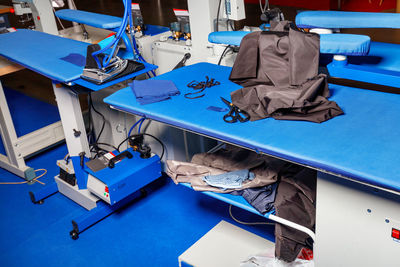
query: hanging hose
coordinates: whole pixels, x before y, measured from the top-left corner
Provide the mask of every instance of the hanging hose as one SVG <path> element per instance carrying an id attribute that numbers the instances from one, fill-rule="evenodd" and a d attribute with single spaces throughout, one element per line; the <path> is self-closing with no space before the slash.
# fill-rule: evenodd
<path id="1" fill-rule="evenodd" d="M 129 4 L 132 0 L 124 0 L 124 5 L 125 7 L 123 19 L 121 23 L 121 25 L 117 33 L 114 37 L 113 41 L 108 44 L 102 49 L 99 50 L 92 53 L 92 55 L 96 62 L 99 68 L 106 67 L 108 66 L 118 44 L 118 43 L 122 36 L 126 28 L 128 20 L 129 20 L 129 12 L 130 8 Z M 107 56 L 104 57 L 102 64 L 100 62 L 96 55 L 98 55 L 105 52 L 107 49 L 112 48 L 111 53 Z"/>
<path id="2" fill-rule="evenodd" d="M 133 20 L 131 7 L 132 1 L 130 0 L 123 0 L 125 10 L 124 11 L 124 15 L 118 32 L 114 35 L 114 39 L 103 48 L 99 50 L 92 53 L 92 55 L 96 62 L 99 68 L 106 67 L 109 65 L 121 38 L 123 38 L 125 42 L 129 42 L 127 45 L 127 49 L 132 49 L 133 56 L 136 54 L 141 62 L 146 62 L 144 58 L 141 55 L 138 49 L 135 38 L 133 34 Z M 124 32 L 128 24 L 129 23 L 132 42 L 132 46 L 130 48 L 130 41 L 123 37 Z M 111 48 L 111 53 L 104 57 L 102 64 L 100 62 L 97 56 L 102 53 L 106 51 Z M 151 70 L 152 76 L 156 76 L 155 72 Z"/>

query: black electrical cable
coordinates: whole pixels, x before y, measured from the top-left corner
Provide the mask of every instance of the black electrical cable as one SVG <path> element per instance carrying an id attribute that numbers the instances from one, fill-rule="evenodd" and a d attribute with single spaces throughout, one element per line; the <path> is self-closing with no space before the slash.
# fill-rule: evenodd
<path id="1" fill-rule="evenodd" d="M 98 112 L 95 108 L 93 104 L 92 98 L 90 93 L 89 92 L 90 104 L 91 108 L 99 115 L 101 116 L 103 121 L 101 129 L 95 141 L 97 142 L 101 136 L 102 132 L 103 133 L 106 121 L 106 120 L 103 114 L 102 115 L 99 111 Z"/>
<path id="2" fill-rule="evenodd" d="M 89 95 L 89 131 L 88 135 L 91 137 L 95 137 L 94 138 L 93 142 L 90 142 L 90 147 L 91 145 L 90 152 L 96 153 L 94 157 L 95 158 L 99 156 L 101 152 L 103 152 L 108 153 L 109 151 L 99 147 L 99 145 L 104 145 L 112 148 L 118 151 L 119 153 L 119 149 L 112 145 L 107 143 L 103 143 L 97 142 L 101 136 L 104 130 L 106 121 L 104 115 L 95 109 L 92 98 L 90 92 Z M 92 120 L 91 111 L 92 108 L 95 112 L 101 116 L 103 121 L 101 129 L 97 137 L 97 139 L 94 132 L 94 124 Z"/>
<path id="3" fill-rule="evenodd" d="M 219 0 L 218 8 L 216 22 L 216 32 L 220 31 L 218 30 L 219 20 L 220 8 L 222 0 Z"/>
<path id="4" fill-rule="evenodd" d="M 151 137 L 157 141 L 159 142 L 162 147 L 162 152 L 160 158 L 161 159 L 163 158 L 165 151 L 165 146 L 163 142 L 161 140 L 154 136 L 150 134 L 144 133 L 142 133 L 142 135 L 146 135 Z"/>
<path id="5" fill-rule="evenodd" d="M 119 152 L 120 152 L 118 148 L 117 147 L 110 144 L 98 142 L 98 143 L 95 144 L 98 145 L 102 145 L 107 146 L 113 148 L 113 149 L 118 151 Z"/>
<path id="6" fill-rule="evenodd" d="M 234 25 L 234 21 L 232 20 L 228 20 L 228 23 L 231 28 L 232 31 L 235 31 Z"/>
<path id="7" fill-rule="evenodd" d="M 95 142 L 97 140 L 92 140 L 94 139 L 93 136 L 93 130 L 94 126 L 93 128 L 92 114 L 90 104 L 89 105 L 88 114 L 89 118 L 88 133 L 87 133 L 89 144 L 91 144 Z"/>
<path id="8" fill-rule="evenodd" d="M 228 49 L 233 49 L 229 44 L 223 51 L 223 53 L 222 53 L 218 63 L 219 66 L 221 64 L 222 60 L 225 56 L 228 51 Z"/>
<path id="9" fill-rule="evenodd" d="M 162 153 L 160 157 L 160 159 L 162 159 L 164 155 L 165 151 L 165 146 L 163 142 L 161 140 L 154 136 L 150 134 L 144 133 L 139 133 L 141 134 L 136 134 L 129 136 L 122 141 L 117 147 L 118 152 L 119 150 L 119 149 L 122 145 L 125 142 L 131 138 L 134 137 L 138 136 L 143 135 L 149 136 L 153 138 L 161 144 L 162 148 Z"/>

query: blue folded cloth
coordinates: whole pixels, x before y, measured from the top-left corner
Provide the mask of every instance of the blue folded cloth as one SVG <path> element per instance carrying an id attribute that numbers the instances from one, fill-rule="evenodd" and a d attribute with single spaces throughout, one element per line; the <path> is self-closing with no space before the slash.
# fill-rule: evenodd
<path id="1" fill-rule="evenodd" d="M 223 190 L 228 189 L 233 189 L 240 188 L 242 187 L 242 183 L 247 180 L 253 180 L 255 176 L 254 173 L 253 173 L 246 169 L 242 170 L 241 170 L 229 172 L 218 175 L 214 175 L 204 176 L 203 179 L 208 185 L 212 186 L 217 187 Z"/>
<path id="2" fill-rule="evenodd" d="M 80 67 L 84 67 L 86 63 L 86 59 L 85 56 L 75 53 L 70 53 L 70 54 L 64 57 L 60 58 L 60 59 L 68 62 Z"/>
<path id="3" fill-rule="evenodd" d="M 179 90 L 178 90 L 173 82 L 168 80 L 146 80 L 136 81 L 136 80 L 129 84 L 129 85 L 134 93 L 138 102 L 142 105 L 147 104 L 158 102 L 168 99 L 172 96 L 175 96 L 180 94 Z"/>

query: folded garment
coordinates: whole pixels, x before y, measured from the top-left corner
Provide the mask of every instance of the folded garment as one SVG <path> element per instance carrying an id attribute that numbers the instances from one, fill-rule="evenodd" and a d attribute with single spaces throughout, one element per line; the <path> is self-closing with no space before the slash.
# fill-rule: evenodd
<path id="1" fill-rule="evenodd" d="M 253 180 L 255 176 L 254 173 L 253 173 L 246 169 L 242 170 L 241 170 L 230 172 L 225 173 L 217 175 L 208 175 L 203 177 L 203 181 L 205 181 L 208 185 L 220 188 L 223 190 L 230 189 L 234 189 L 241 188 L 244 181 L 249 180 Z"/>
<path id="2" fill-rule="evenodd" d="M 141 105 L 153 103 L 158 102 L 165 100 L 170 99 L 171 96 L 175 96 L 180 94 L 180 92 L 172 81 L 166 80 L 148 80 L 134 81 L 128 85 L 133 89 L 132 90 L 135 95 L 137 100 Z"/>

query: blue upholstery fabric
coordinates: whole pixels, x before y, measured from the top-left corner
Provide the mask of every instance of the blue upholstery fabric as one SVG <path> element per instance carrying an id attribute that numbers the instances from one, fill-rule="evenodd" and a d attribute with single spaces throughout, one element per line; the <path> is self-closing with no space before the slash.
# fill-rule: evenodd
<path id="1" fill-rule="evenodd" d="M 362 12 L 331 11 L 305 11 L 300 13 L 296 17 L 296 25 L 300 28 L 328 28 L 332 29 L 339 28 L 400 28 L 400 14 L 392 13 L 384 13 Z"/>
<path id="2" fill-rule="evenodd" d="M 77 10 L 67 9 L 63 9 L 55 12 L 56 16 L 64 20 L 81 23 L 98 28 L 107 29 L 111 29 L 118 28 L 122 22 L 122 18 L 101 14 L 83 11 Z"/>
<path id="3" fill-rule="evenodd" d="M 364 35 L 346 34 L 320 34 L 320 53 L 330 54 L 353 55 L 368 55 L 370 48 L 370 41 L 371 43 L 370 37 Z"/>
<path id="4" fill-rule="evenodd" d="M 152 25 L 146 24 L 146 29 L 144 30 L 144 34 L 149 36 L 153 36 L 170 31 L 171 30 L 167 27 L 155 25 Z"/>
<path id="5" fill-rule="evenodd" d="M 367 55 L 369 51 L 370 43 L 370 39 L 368 36 L 351 34 L 321 34 L 320 37 L 320 52 L 330 54 L 355 55 Z M 241 31 L 222 31 L 220 32 L 214 32 L 210 34 L 208 38 L 209 42 L 219 44 L 225 44 L 230 45 L 239 46 L 242 39 L 246 35 L 251 32 Z"/>
<path id="6" fill-rule="evenodd" d="M 244 36 L 250 33 L 251 32 L 245 31 L 222 31 L 218 32 L 214 32 L 210 33 L 208 37 L 208 41 L 211 43 L 220 44 L 224 44 L 236 46 L 239 46 Z"/>
<path id="7" fill-rule="evenodd" d="M 200 63 L 175 70 L 157 77 L 155 79 L 172 80 L 182 94 L 169 100 L 142 106 L 136 102 L 131 88 L 124 88 L 105 99 L 106 103 L 125 111 L 159 121 L 234 144 L 326 171 L 352 178 L 359 181 L 400 192 L 400 164 L 398 164 L 400 144 L 400 95 L 366 90 L 336 85 L 329 85 L 332 96 L 330 100 L 336 101 L 346 114 L 320 124 L 297 121 L 283 121 L 268 119 L 245 123 L 229 124 L 222 121 L 223 113 L 207 110 L 210 105 L 224 107 L 219 96 L 229 99 L 230 92 L 239 89 L 239 85 L 233 83 L 228 80 L 231 68 L 207 63 Z M 219 86 L 209 89 L 203 98 L 195 100 L 188 100 L 183 95 L 191 90 L 186 85 L 193 80 L 202 80 L 206 75 L 212 77 L 221 82 Z"/>
<path id="8" fill-rule="evenodd" d="M 83 71 L 83 66 L 65 59 L 72 56 L 76 59 L 80 55 L 86 59 L 87 43 L 77 41 L 41 32 L 24 29 L 18 29 L 17 31 L 0 35 L 0 55 L 43 75 L 56 81 L 63 82 L 69 82 L 79 78 Z"/>

